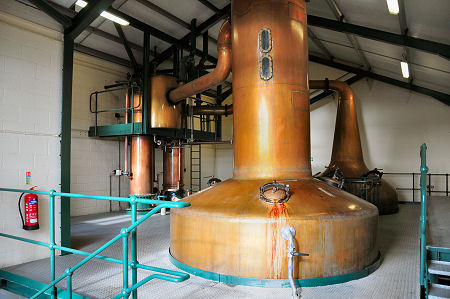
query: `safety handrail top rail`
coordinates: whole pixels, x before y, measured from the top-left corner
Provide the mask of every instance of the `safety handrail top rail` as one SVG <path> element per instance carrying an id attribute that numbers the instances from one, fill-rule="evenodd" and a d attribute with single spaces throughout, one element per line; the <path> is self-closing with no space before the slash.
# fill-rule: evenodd
<path id="1" fill-rule="evenodd" d="M 163 208 L 183 208 L 191 205 L 187 202 L 177 202 L 139 198 L 138 196 L 131 194 L 129 198 L 123 197 L 115 197 L 57 192 L 54 190 L 47 191 L 5 188 L 0 187 L 0 191 L 37 194 L 46 195 L 50 196 L 50 243 L 42 242 L 3 233 L 0 233 L 0 237 L 5 237 L 50 248 L 51 253 L 50 258 L 51 282 L 30 298 L 36 298 L 52 289 L 51 291 L 52 297 L 56 298 L 57 294 L 56 284 L 66 278 L 67 280 L 67 288 L 70 298 L 72 297 L 72 276 L 73 272 L 94 258 L 116 263 L 122 264 L 123 286 L 122 290 L 115 298 L 127 298 L 131 293 L 134 299 L 137 299 L 137 289 L 144 284 L 153 279 L 161 279 L 173 282 L 180 282 L 189 278 L 189 274 L 181 272 L 140 264 L 137 259 L 137 227 L 155 213 Z M 58 246 L 55 242 L 55 221 L 54 217 L 55 211 L 55 196 L 76 198 L 95 199 L 113 201 L 120 201 L 129 202 L 131 207 L 131 225 L 122 229 L 119 234 L 91 253 L 62 246 Z M 55 249 L 68 252 L 87 256 L 84 259 L 72 267 L 67 268 L 65 272 L 57 278 L 55 276 Z M 122 238 L 122 260 L 99 255 L 100 253 Z M 156 205 L 137 221 L 137 203 Z M 138 282 L 137 279 L 137 269 L 142 269 L 160 273 L 150 275 Z M 128 238 L 131 234 L 131 262 L 128 261 Z M 132 283 L 129 287 L 128 280 L 128 268 L 130 267 L 132 271 Z"/>

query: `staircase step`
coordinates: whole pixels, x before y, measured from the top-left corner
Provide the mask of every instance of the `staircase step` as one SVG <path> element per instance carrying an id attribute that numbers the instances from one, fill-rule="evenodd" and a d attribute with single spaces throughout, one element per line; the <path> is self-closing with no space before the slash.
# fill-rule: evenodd
<path id="1" fill-rule="evenodd" d="M 450 262 L 441 261 L 431 260 L 428 264 L 428 271 L 429 273 L 437 275 L 450 276 Z"/>
<path id="2" fill-rule="evenodd" d="M 450 298 L 450 286 L 443 285 L 439 284 L 431 284 L 429 288 L 429 290 L 428 299 L 435 299 Z"/>

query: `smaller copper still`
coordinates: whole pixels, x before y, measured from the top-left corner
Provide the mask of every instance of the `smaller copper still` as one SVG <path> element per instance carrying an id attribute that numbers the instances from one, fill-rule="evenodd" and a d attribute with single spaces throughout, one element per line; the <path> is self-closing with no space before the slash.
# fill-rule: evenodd
<path id="1" fill-rule="evenodd" d="M 180 146 L 173 146 L 171 147 L 166 147 L 163 153 L 163 191 L 176 191 L 184 188 L 184 182 L 183 178 L 184 168 L 184 149 Z"/>
<path id="2" fill-rule="evenodd" d="M 131 148 L 130 152 L 131 160 L 131 167 L 130 171 L 131 175 L 130 182 L 130 194 L 142 196 L 150 194 L 153 192 L 154 170 L 154 144 L 152 136 L 131 136 Z M 135 123 L 142 122 L 142 95 L 139 93 L 134 93 L 130 104 L 134 107 L 138 107 L 133 110 L 132 121 Z M 127 100 L 128 103 L 131 100 Z"/>
<path id="3" fill-rule="evenodd" d="M 330 89 L 338 91 L 338 105 L 333 145 L 331 160 L 329 165 L 326 170 L 321 173 L 316 177 L 325 179 L 334 177 L 336 172 L 341 172 L 344 178 L 359 178 L 369 175 L 369 170 L 364 161 L 362 150 L 355 103 L 354 94 L 351 88 L 347 83 L 339 81 L 317 80 L 309 80 L 309 87 L 312 89 Z M 389 214 L 398 212 L 398 198 L 395 189 L 388 183 L 381 178 L 381 183 L 378 189 L 378 201 L 373 202 L 378 208 L 380 214 Z M 356 189 L 350 189 L 350 192 L 356 192 Z M 344 179 L 344 188 L 347 187 Z"/>

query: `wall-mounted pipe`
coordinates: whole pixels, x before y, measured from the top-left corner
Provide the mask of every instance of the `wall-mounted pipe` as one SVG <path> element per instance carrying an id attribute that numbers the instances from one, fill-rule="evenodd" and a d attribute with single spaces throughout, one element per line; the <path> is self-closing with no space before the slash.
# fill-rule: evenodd
<path id="1" fill-rule="evenodd" d="M 207 74 L 199 78 L 170 91 L 167 96 L 169 103 L 175 104 L 189 96 L 200 93 L 205 90 L 216 86 L 226 80 L 231 70 L 231 26 L 229 20 L 226 20 L 222 25 L 219 33 L 217 46 L 218 54 L 218 61 L 216 67 L 213 72 Z"/>
<path id="2" fill-rule="evenodd" d="M 226 105 L 222 106 L 218 105 L 210 106 L 212 105 L 203 105 L 201 106 L 193 106 L 193 114 L 196 115 L 223 115 L 227 116 L 233 113 L 233 105 Z"/>

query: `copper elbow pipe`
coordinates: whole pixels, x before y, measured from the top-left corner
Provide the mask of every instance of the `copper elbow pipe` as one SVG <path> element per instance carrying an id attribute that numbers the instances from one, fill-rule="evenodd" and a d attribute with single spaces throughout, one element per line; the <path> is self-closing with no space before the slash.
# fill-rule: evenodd
<path id="1" fill-rule="evenodd" d="M 310 80 L 309 85 L 310 89 L 328 89 L 337 90 L 339 98 L 338 107 L 338 112 L 336 120 L 335 135 L 333 143 L 331 162 L 332 164 L 337 162 L 352 166 L 349 170 L 341 165 L 341 170 L 343 170 L 346 176 L 359 176 L 362 174 L 356 174 L 351 171 L 362 168 L 367 169 L 364 162 L 359 132 L 354 94 L 350 86 L 345 82 L 333 80 Z"/>
<path id="2" fill-rule="evenodd" d="M 330 80 L 310 80 L 309 83 L 309 88 L 312 89 L 329 89 L 336 90 L 341 98 L 344 99 L 353 99 L 354 96 L 351 87 L 345 82 L 334 80 L 328 81 Z"/>
<path id="3" fill-rule="evenodd" d="M 189 96 L 197 94 L 209 88 L 214 87 L 226 80 L 231 70 L 231 26 L 229 20 L 226 20 L 222 25 L 219 33 L 217 46 L 218 54 L 218 61 L 216 67 L 213 72 L 207 74 L 199 78 L 170 91 L 168 94 L 168 101 L 173 104 L 175 104 Z"/>
<path id="4" fill-rule="evenodd" d="M 196 115 L 225 115 L 225 116 L 229 115 L 233 113 L 233 105 L 229 105 L 221 106 L 217 105 L 213 106 L 204 105 L 202 106 L 193 106 L 193 114 Z"/>

